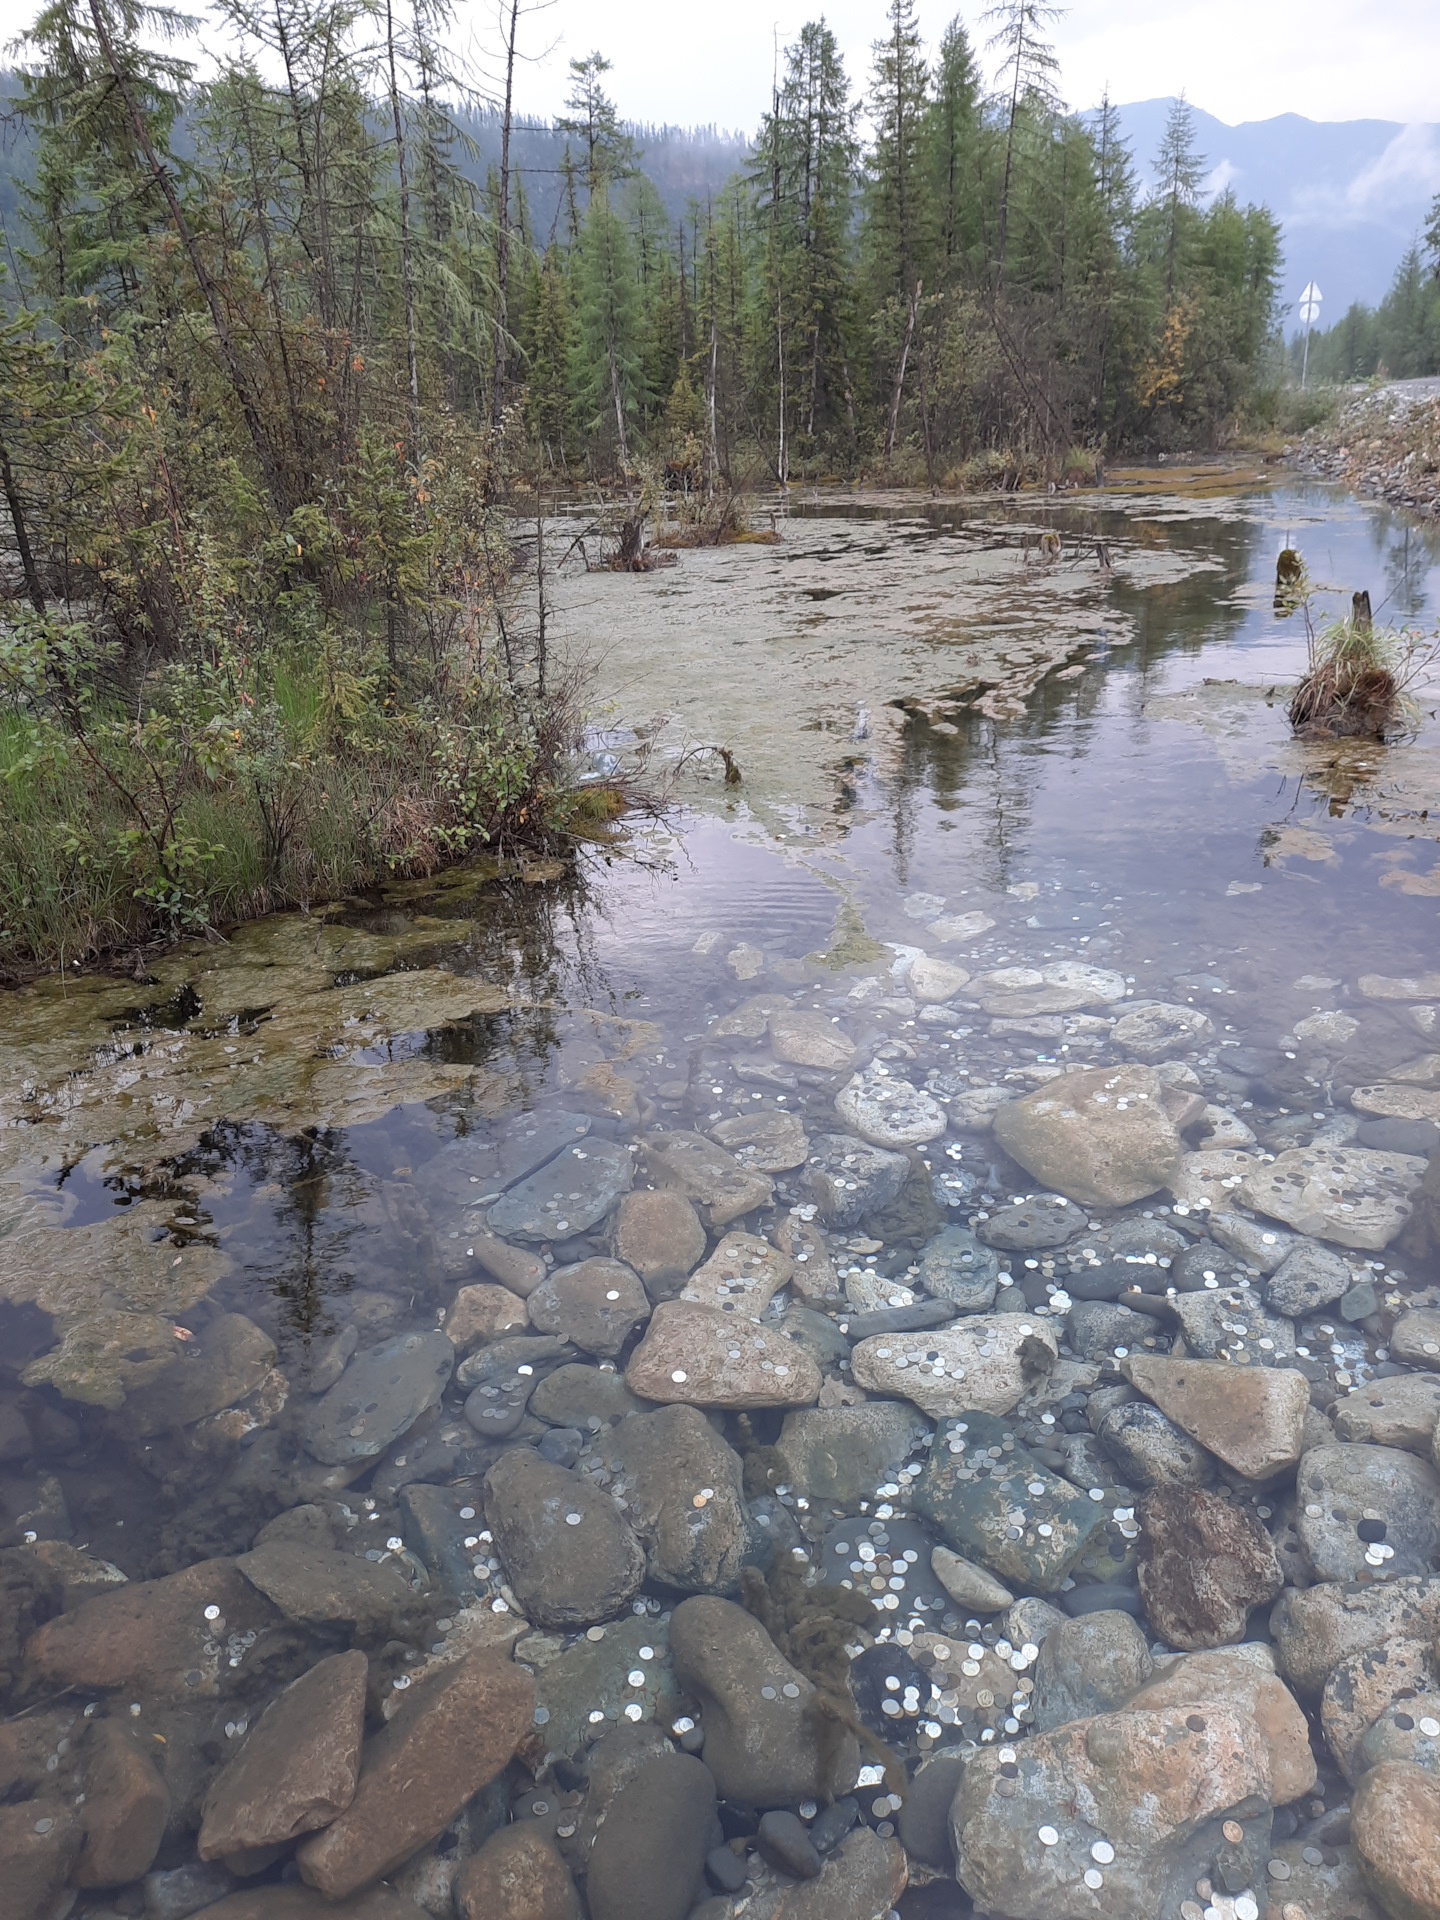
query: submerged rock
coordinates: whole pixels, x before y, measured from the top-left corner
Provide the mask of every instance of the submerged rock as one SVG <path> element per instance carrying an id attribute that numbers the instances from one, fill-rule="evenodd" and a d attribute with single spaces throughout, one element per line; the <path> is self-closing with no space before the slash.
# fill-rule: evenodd
<path id="1" fill-rule="evenodd" d="M 837 1228 L 851 1228 L 896 1200 L 910 1175 L 911 1163 L 905 1155 L 885 1150 L 850 1135 L 822 1134 L 811 1139 L 805 1182 L 827 1223 Z"/>
<path id="2" fill-rule="evenodd" d="M 568 1867 L 539 1821 L 520 1821 L 491 1835 L 475 1855 L 464 1862 L 456 1876 L 453 1897 L 459 1920 L 582 1920 L 581 1903 Z"/>
<path id="3" fill-rule="evenodd" d="M 909 1405 L 898 1401 L 871 1401 L 862 1406 L 798 1411 L 787 1414 L 777 1445 L 786 1479 L 809 1498 L 847 1506 L 856 1501 L 873 1497 L 877 1487 L 889 1478 L 917 1447 L 930 1441 L 931 1427 Z"/>
<path id="4" fill-rule="evenodd" d="M 742 1491 L 742 1466 L 740 1458 L 694 1406 L 676 1405 L 627 1419 L 603 1437 L 596 1451 L 614 1477 L 612 1492 L 625 1498 L 627 1520 L 643 1545 L 647 1578 L 683 1592 L 733 1592 L 751 1543 L 750 1519 Z"/>
<path id="5" fill-rule="evenodd" d="M 769 1020 L 770 1047 L 777 1060 L 793 1065 L 831 1071 L 842 1071 L 853 1063 L 857 1051 L 853 1042 L 837 1021 L 826 1015 L 799 1009 L 773 1013 Z"/>
<path id="6" fill-rule="evenodd" d="M 645 1168 L 658 1185 L 678 1191 L 690 1201 L 707 1227 L 717 1233 L 745 1214 L 767 1203 L 773 1196 L 774 1182 L 766 1175 L 749 1170 L 725 1150 L 698 1133 L 676 1132 L 647 1135 L 642 1143 Z"/>
<path id="7" fill-rule="evenodd" d="M 207 1794 L 197 1848 L 202 1860 L 215 1860 L 240 1851 L 282 1844 L 330 1823 L 350 1805 L 358 1780 L 368 1666 L 364 1653 L 352 1651 L 324 1658 L 276 1697 L 264 1711 L 234 1759 L 215 1780 Z"/>
<path id="8" fill-rule="evenodd" d="M 870 1144 L 888 1149 L 918 1146 L 940 1137 L 946 1131 L 946 1112 L 931 1095 L 912 1086 L 907 1080 L 879 1068 L 856 1075 L 836 1097 L 835 1106 L 840 1118 Z"/>
<path id="9" fill-rule="evenodd" d="M 1251 1609 L 1274 1600 L 1285 1584 L 1273 1542 L 1258 1518 L 1237 1503 L 1197 1488 L 1161 1487 L 1146 1494 L 1136 1510 L 1141 1529 L 1139 1587 L 1147 1616 L 1158 1635 L 1170 1644 L 1190 1651 L 1221 1646 L 1243 1638 Z"/>
<path id="10" fill-rule="evenodd" d="M 586 1891 L 591 1920 L 685 1920 L 700 1888 L 716 1798 L 716 1783 L 706 1765 L 686 1753 L 671 1753 L 644 1763 L 620 1788 L 607 1808 L 606 1823 L 596 1837 L 590 1854 Z"/>
<path id="11" fill-rule="evenodd" d="M 1193 1048 L 1214 1033 L 1213 1021 L 1197 1008 L 1176 1003 L 1149 1002 L 1135 1005 L 1118 1019 L 1112 1032 L 1113 1043 L 1144 1061 L 1160 1061 Z"/>
<path id="12" fill-rule="evenodd" d="M 1092 1914 L 1105 1920 L 1147 1920 L 1175 1910 L 1213 1859 L 1223 1816 L 1262 1814 L 1267 1832 L 1272 1781 L 1268 1751 L 1254 1723 L 1228 1706 L 1197 1711 L 1116 1712 L 1069 1724 L 1016 1745 L 1013 1761 L 991 1746 L 969 1760 L 950 1815 L 959 1880 L 979 1908 L 1026 1920 L 1070 1920 L 1071 1915 Z M 1087 1887 L 1084 1874 L 1100 1874 L 1100 1888 Z"/>
<path id="13" fill-rule="evenodd" d="M 1183 1148 L 1173 1109 L 1183 1118 L 1195 1096 L 1166 1085 L 1150 1067 L 1124 1066 L 1066 1074 L 1035 1092 L 998 1109 L 993 1124 L 997 1139 L 1026 1171 L 1069 1199 L 1091 1206 L 1127 1205 L 1160 1190 L 1169 1181 Z"/>
<path id="14" fill-rule="evenodd" d="M 454 1348 L 443 1332 L 406 1332 L 354 1355 L 337 1383 L 306 1412 L 304 1423 L 305 1444 L 317 1460 L 330 1464 L 375 1457 L 411 1427 L 423 1412 L 438 1404 L 454 1368 Z"/>
<path id="15" fill-rule="evenodd" d="M 1368 1878 L 1389 1913 L 1399 1920 L 1440 1920 L 1440 1779 L 1425 1769 L 1399 1761 L 1388 1761 L 1370 1770 L 1361 1781 L 1354 1797 L 1351 1827 L 1353 1841 Z"/>
<path id="16" fill-rule="evenodd" d="M 1383 1249 L 1400 1232 L 1412 1211 L 1412 1198 L 1424 1176 L 1427 1162 L 1419 1157 L 1370 1149 L 1312 1147 L 1285 1150 L 1271 1163 L 1248 1171 L 1239 1191 L 1244 1203 L 1306 1234 L 1334 1241 L 1345 1247 L 1370 1250 Z"/>
<path id="17" fill-rule="evenodd" d="M 299 1847 L 296 1857 L 303 1880 L 331 1899 L 343 1898 L 382 1877 L 445 1829 L 462 1807 L 504 1768 L 533 1719 L 533 1683 L 520 1667 L 495 1655 L 482 1652 L 463 1659 L 413 1690 L 387 1727 L 366 1742 L 356 1793 L 345 1813 Z"/>
<path id="18" fill-rule="evenodd" d="M 611 1226 L 611 1245 L 615 1256 L 636 1271 L 653 1298 L 664 1297 L 705 1257 L 706 1233 L 691 1203 L 680 1193 L 665 1188 L 633 1190 L 622 1197 Z"/>
<path id="19" fill-rule="evenodd" d="M 1126 1612 L 1099 1610 L 1056 1626 L 1044 1639 L 1034 1671 L 1035 1688 L 1030 1702 L 1036 1730 L 1044 1732 L 1069 1722 L 1116 1710 L 1150 1679 L 1154 1664 L 1143 1631 Z"/>
<path id="20" fill-rule="evenodd" d="M 588 1140 L 584 1146 L 570 1145 L 535 1172 L 511 1187 L 489 1210 L 489 1223 L 495 1234 L 536 1242 L 562 1239 L 585 1233 L 605 1219 L 633 1183 L 633 1159 L 630 1147 L 609 1140 Z"/>
<path id="21" fill-rule="evenodd" d="M 973 1410 L 999 1415 L 1013 1408 L 1028 1388 L 1047 1373 L 1059 1350 L 1055 1333 L 1045 1321 L 1020 1314 L 973 1315 L 949 1326 L 918 1333 L 872 1336 L 855 1346 L 850 1360 L 855 1381 L 873 1392 L 908 1399 L 932 1420 Z"/>
<path id="22" fill-rule="evenodd" d="M 1133 1355 L 1122 1364 L 1125 1377 L 1180 1428 L 1239 1475 L 1261 1481 L 1298 1463 L 1302 1449 L 1305 1413 L 1309 1403 L 1309 1382 L 1291 1369 L 1238 1368 L 1227 1362 Z"/>
<path id="23" fill-rule="evenodd" d="M 847 1792 L 853 1785 L 860 1760 L 854 1737 L 816 1713 L 814 1685 L 785 1660 L 759 1622 L 740 1607 L 720 1598 L 695 1597 L 676 1607 L 669 1628 L 677 1682 L 701 1703 L 705 1759 L 722 1797 L 764 1809 Z"/>
<path id="24" fill-rule="evenodd" d="M 556 1267 L 528 1298 L 529 1320 L 540 1332 L 554 1335 L 597 1357 L 609 1357 L 619 1352 L 634 1331 L 648 1319 L 652 1306 L 636 1272 L 618 1260 L 593 1259 L 568 1267 Z"/>
<path id="25" fill-rule="evenodd" d="M 1374 1445 L 1339 1444 L 1314 1448 L 1302 1457 L 1297 1475 L 1295 1527 L 1303 1550 L 1320 1581 L 1361 1580 L 1381 1566 L 1389 1579 L 1430 1573 L 1440 1550 L 1440 1477 L 1432 1466 L 1407 1452 Z"/>
<path id="26" fill-rule="evenodd" d="M 631 1602 L 645 1574 L 645 1553 L 611 1498 L 587 1475 L 557 1465 L 524 1448 L 508 1450 L 485 1477 L 485 1504 L 496 1547 L 525 1616 L 539 1626 L 576 1628 L 611 1619 Z"/>
<path id="27" fill-rule="evenodd" d="M 626 1368 L 625 1383 L 634 1393 L 660 1403 L 684 1402 L 695 1406 L 742 1409 L 770 1406 L 802 1406 L 816 1401 L 822 1382 L 820 1368 L 804 1348 L 773 1327 L 720 1308 L 677 1300 L 659 1305 Z"/>
<path id="28" fill-rule="evenodd" d="M 982 1312 L 993 1304 L 997 1290 L 1000 1262 L 995 1252 L 981 1243 L 974 1233 L 963 1227 L 947 1226 L 924 1248 L 919 1262 L 918 1286 L 931 1297 L 953 1303 L 960 1312 Z"/>

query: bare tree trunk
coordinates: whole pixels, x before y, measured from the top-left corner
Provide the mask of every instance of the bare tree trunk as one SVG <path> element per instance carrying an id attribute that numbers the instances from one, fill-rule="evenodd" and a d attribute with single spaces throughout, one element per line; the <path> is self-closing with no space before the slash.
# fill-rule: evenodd
<path id="1" fill-rule="evenodd" d="M 505 43 L 506 69 L 504 105 L 502 117 L 498 217 L 496 243 L 496 298 L 494 356 L 491 413 L 492 426 L 499 428 L 503 413 L 508 317 L 509 158 L 512 117 L 513 83 L 519 0 L 511 0 Z"/>
<path id="2" fill-rule="evenodd" d="M 231 387 L 240 406 L 249 436 L 275 511 L 282 521 L 288 517 L 287 491 L 238 356 L 225 311 L 170 179 L 156 152 L 116 54 L 99 0 L 89 0 L 89 9 L 101 51 L 155 183 L 159 188 L 207 307 Z"/>
<path id="3" fill-rule="evenodd" d="M 629 469 L 628 452 L 624 420 L 624 413 L 618 377 L 618 368 L 612 331 L 607 341 L 608 366 L 617 430 L 618 443 L 622 469 L 628 480 Z"/>
<path id="4" fill-rule="evenodd" d="M 29 540 L 23 506 L 15 480 L 7 445 L 0 441 L 0 480 L 13 525 L 17 549 L 29 598 L 37 613 L 43 616 L 47 610 L 46 599 Z"/>
<path id="5" fill-rule="evenodd" d="M 398 84 L 391 0 L 386 0 L 386 48 L 399 188 L 402 291 L 406 338 L 412 459 L 419 465 L 421 437 L 417 344 L 409 212 L 409 192 L 403 120 Z"/>
<path id="6" fill-rule="evenodd" d="M 718 361 L 718 328 L 712 310 L 710 329 L 710 345 L 706 375 L 707 453 L 707 483 L 712 490 L 719 468 L 716 413 L 717 398 L 716 394 Z"/>
<path id="7" fill-rule="evenodd" d="M 909 307 L 887 428 L 884 457 L 887 468 L 892 460 L 908 356 L 915 326 L 923 282 L 917 279 Z"/>

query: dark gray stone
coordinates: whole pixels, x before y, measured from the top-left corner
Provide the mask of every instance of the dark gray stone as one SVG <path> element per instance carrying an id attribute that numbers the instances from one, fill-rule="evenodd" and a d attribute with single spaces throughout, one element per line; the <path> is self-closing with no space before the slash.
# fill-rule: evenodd
<path id="1" fill-rule="evenodd" d="M 1053 1628 L 1044 1641 L 1035 1668 L 1035 1689 L 1030 1699 L 1035 1726 L 1040 1731 L 1115 1710 L 1152 1676 L 1153 1662 L 1146 1638 L 1129 1611 L 1096 1609 Z"/>
<path id="2" fill-rule="evenodd" d="M 450 1595 L 458 1606 L 475 1602 L 480 1585 L 473 1573 L 478 1551 L 465 1546 L 466 1539 L 474 1539 L 485 1525 L 481 1517 L 483 1502 L 476 1486 L 452 1486 L 416 1483 L 401 1488 L 399 1499 L 403 1536 L 407 1547 L 426 1565 L 437 1588 Z"/>
<path id="3" fill-rule="evenodd" d="M 1333 1250 L 1313 1240 L 1303 1239 L 1292 1248 L 1265 1284 L 1265 1301 L 1272 1311 L 1292 1317 L 1299 1317 L 1319 1311 L 1339 1300 L 1352 1285 L 1350 1264 Z"/>
<path id="4" fill-rule="evenodd" d="M 898 1609 L 881 1612 L 876 1622 L 935 1626 L 955 1606 L 932 1570 L 931 1557 L 935 1543 L 935 1533 L 914 1519 L 896 1514 L 885 1520 L 860 1515 L 837 1522 L 827 1531 L 818 1556 L 822 1578 L 828 1583 L 847 1584 L 868 1595 L 878 1608 L 886 1595 L 899 1601 Z M 860 1549 L 870 1548 L 873 1558 Z"/>
<path id="5" fill-rule="evenodd" d="M 1207 1274 L 1221 1286 L 1230 1285 L 1245 1268 L 1244 1259 L 1210 1239 L 1204 1239 L 1189 1247 L 1175 1258 L 1168 1272 L 1166 1284 L 1174 1286 L 1178 1292 L 1198 1292 L 1206 1290 Z"/>
<path id="6" fill-rule="evenodd" d="M 979 1238 L 988 1245 L 1014 1251 L 1028 1252 L 1063 1245 L 1087 1226 L 1087 1214 L 1082 1207 L 1060 1195 L 1038 1194 L 1006 1204 L 997 1205 L 977 1230 Z"/>
<path id="7" fill-rule="evenodd" d="M 438 1404 L 454 1368 L 454 1348 L 442 1332 L 408 1332 L 356 1353 L 335 1385 L 305 1412 L 303 1431 L 307 1448 L 318 1460 L 333 1465 L 378 1455 L 404 1434 L 423 1412 Z"/>
<path id="8" fill-rule="evenodd" d="M 1118 1220 L 1110 1227 L 1107 1237 L 1112 1252 L 1118 1257 L 1142 1257 L 1147 1254 L 1163 1257 L 1175 1257 L 1186 1251 L 1191 1242 L 1172 1225 L 1155 1218 L 1147 1219 L 1142 1215 L 1133 1215 Z"/>
<path id="9" fill-rule="evenodd" d="M 1117 1347 L 1135 1349 L 1146 1336 L 1154 1336 L 1157 1324 L 1149 1317 L 1118 1304 L 1099 1301 L 1078 1301 L 1071 1308 L 1066 1319 L 1066 1333 L 1069 1344 L 1078 1357 L 1089 1360 L 1113 1356 Z"/>
<path id="10" fill-rule="evenodd" d="M 859 1816 L 859 1804 L 855 1798 L 847 1796 L 833 1802 L 822 1810 L 810 1828 L 811 1841 L 822 1855 L 833 1850 L 854 1826 Z"/>
<path id="11" fill-rule="evenodd" d="M 529 1374 L 519 1376 L 532 1384 L 542 1369 L 548 1371 L 575 1358 L 575 1348 L 556 1334 L 508 1335 L 479 1348 L 464 1359 L 456 1372 L 456 1385 L 463 1391 L 513 1375 L 522 1367 L 529 1369 Z"/>
<path id="12" fill-rule="evenodd" d="M 486 1514 L 511 1585 L 527 1617 L 538 1626 L 574 1628 L 609 1620 L 632 1600 L 645 1573 L 645 1553 L 611 1498 L 588 1476 L 543 1460 L 529 1448 L 509 1449 L 486 1476 Z"/>
<path id="13" fill-rule="evenodd" d="M 585 1893 L 592 1920 L 685 1920 L 703 1886 L 703 1871 L 716 1804 L 716 1784 L 702 1760 L 678 1752 L 648 1761 L 616 1793 L 590 1854 Z"/>
<path id="14" fill-rule="evenodd" d="M 556 1241 L 586 1233 L 604 1220 L 633 1182 L 633 1159 L 630 1147 L 606 1140 L 588 1140 L 586 1146 L 570 1145 L 549 1162 L 510 1188 L 489 1211 L 488 1224 L 497 1235 L 533 1242 Z"/>
<path id="15" fill-rule="evenodd" d="M 748 1877 L 748 1870 L 744 1858 L 729 1846 L 725 1845 L 712 1849 L 705 1857 L 705 1870 L 713 1885 L 727 1893 L 738 1893 L 744 1886 Z"/>
<path id="16" fill-rule="evenodd" d="M 1120 1467 L 1122 1480 L 1132 1486 L 1150 1487 L 1167 1484 L 1206 1485 L 1214 1478 L 1215 1462 L 1207 1450 L 1166 1417 L 1157 1406 L 1139 1400 L 1114 1408 L 1100 1420 L 1095 1434 Z"/>
<path id="17" fill-rule="evenodd" d="M 897 1819 L 898 1832 L 907 1854 L 940 1873 L 952 1874 L 955 1864 L 949 1820 L 950 1810 L 964 1771 L 964 1761 L 956 1754 L 943 1754 L 927 1762 L 914 1775 Z"/>
<path id="18" fill-rule="evenodd" d="M 188 1916 L 202 1910 L 236 1889 L 240 1882 L 220 1863 L 197 1863 L 150 1873 L 143 1880 L 146 1920 L 188 1920 Z"/>
<path id="19" fill-rule="evenodd" d="M 919 1262 L 918 1286 L 933 1298 L 951 1302 L 959 1312 L 985 1312 L 994 1302 L 1000 1265 L 997 1254 L 968 1229 L 949 1225 L 925 1247 Z"/>
<path id="20" fill-rule="evenodd" d="M 903 1307 L 876 1309 L 848 1315 L 846 1324 L 849 1337 L 858 1340 L 885 1333 L 899 1333 L 926 1329 L 948 1324 L 956 1317 L 957 1309 L 953 1302 L 946 1300 L 930 1300 Z"/>
<path id="21" fill-rule="evenodd" d="M 811 1153 L 804 1172 L 804 1182 L 828 1226 L 851 1229 L 865 1217 L 891 1204 L 899 1195 L 911 1172 L 911 1163 L 906 1155 L 873 1146 L 853 1135 L 821 1134 L 811 1140 Z"/>
<path id="22" fill-rule="evenodd" d="M 823 1863 L 805 1825 L 795 1813 L 782 1809 L 769 1811 L 761 1817 L 756 1837 L 757 1849 L 771 1865 L 797 1879 L 811 1879 L 819 1876 Z"/>
<path id="23" fill-rule="evenodd" d="M 586 1437 L 578 1428 L 555 1427 L 542 1436 L 537 1445 L 537 1451 L 541 1457 L 569 1468 L 575 1464 Z"/>

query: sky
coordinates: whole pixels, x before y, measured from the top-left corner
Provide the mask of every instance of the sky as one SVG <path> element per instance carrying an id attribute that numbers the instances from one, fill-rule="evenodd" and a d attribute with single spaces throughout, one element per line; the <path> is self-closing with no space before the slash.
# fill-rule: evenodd
<path id="1" fill-rule="evenodd" d="M 1378 118 L 1404 122 L 1440 120 L 1440 3 L 1430 0 L 1323 0 L 1079 0 L 1054 27 L 1063 95 L 1074 108 L 1094 106 L 1107 86 L 1117 103 L 1180 94 L 1230 124 L 1292 111 L 1314 119 Z M 753 128 L 768 100 L 772 30 L 784 45 L 820 8 L 794 0 L 558 0 L 527 19 L 522 44 L 549 55 L 524 71 L 516 89 L 527 110 L 554 113 L 564 96 L 567 61 L 597 48 L 613 62 L 612 93 L 624 117 L 641 121 Z M 868 73 L 871 43 L 883 27 L 884 0 L 833 0 L 822 9 L 841 45 L 853 81 Z M 478 42 L 493 37 L 493 0 L 459 0 L 458 18 Z M 933 45 L 956 10 L 954 0 L 920 0 L 918 12 L 925 39 Z M 974 42 L 984 41 L 981 2 L 959 7 Z"/>
<path id="2" fill-rule="evenodd" d="M 1063 95 L 1077 109 L 1095 105 L 1105 87 L 1119 103 L 1179 94 L 1230 124 L 1292 111 L 1315 119 L 1378 118 L 1403 122 L 1440 121 L 1440 4 L 1431 0 L 1288 0 L 1078 0 L 1055 26 Z M 524 15 L 520 46 L 534 56 L 517 75 L 517 106 L 531 114 L 553 116 L 564 98 L 568 59 L 599 49 L 612 61 L 611 90 L 623 118 L 753 130 L 769 96 L 772 32 L 784 43 L 821 8 L 799 0 L 553 0 Z M 853 81 L 868 73 L 870 44 L 883 25 L 884 0 L 833 0 L 822 9 L 839 40 Z M 458 38 L 481 56 L 496 43 L 496 0 L 454 0 Z M 32 19 L 39 0 L 0 0 L 0 42 L 9 43 Z M 926 40 L 935 43 L 955 9 L 954 0 L 920 0 L 919 17 Z M 980 0 L 960 8 L 975 41 L 985 38 Z"/>

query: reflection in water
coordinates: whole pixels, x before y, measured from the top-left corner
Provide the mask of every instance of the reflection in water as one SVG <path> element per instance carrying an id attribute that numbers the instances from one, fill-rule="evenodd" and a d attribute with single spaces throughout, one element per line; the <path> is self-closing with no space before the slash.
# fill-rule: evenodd
<path id="1" fill-rule="evenodd" d="M 279 1687 L 342 1646 L 366 1652 L 372 1729 L 422 1675 L 469 1649 L 517 1643 L 537 1704 L 501 1783 L 432 1820 L 394 1884 L 444 1906 L 461 1865 L 516 1806 L 579 1875 L 603 1769 L 589 1750 L 631 1721 L 701 1749 L 701 1679 L 669 1632 L 688 1593 L 746 1591 L 800 1665 L 823 1638 L 829 1686 L 856 1630 L 878 1641 L 854 1695 L 874 1763 L 851 1815 L 890 1861 L 894 1769 L 1032 1737 L 1032 1614 L 1007 1615 L 992 1587 L 1134 1613 L 1144 1448 L 1100 1444 L 1093 1388 L 1121 1385 L 1120 1361 L 1173 1349 L 1301 1371 L 1320 1402 L 1386 1376 L 1400 1311 L 1440 1298 L 1435 1222 L 1422 1194 L 1404 1231 L 1345 1237 L 1368 1174 L 1416 1191 L 1440 1115 L 1434 927 L 1440 787 L 1430 719 L 1410 744 L 1295 745 L 1284 717 L 1304 632 L 1272 614 L 1274 553 L 1293 539 L 1326 589 L 1423 620 L 1438 603 L 1440 539 L 1322 487 L 1133 471 L 1111 496 L 975 506 L 850 498 L 792 504 L 784 546 L 686 554 L 667 576 L 570 580 L 568 607 L 603 656 L 615 752 L 721 734 L 748 772 L 738 795 L 688 774 L 674 818 L 586 851 L 572 871 L 478 869 L 277 920 L 154 964 L 154 981 L 40 983 L 0 1005 L 0 1530 L 24 1625 L 0 1651 L 0 1712 L 22 1711 L 57 1767 L 15 1788 L 35 1827 L 103 1784 L 82 1705 L 150 1734 L 175 1818 L 131 1872 L 194 1870 L 203 1801 Z M 1124 1066 L 1139 1101 L 1185 1115 L 1184 1166 L 1144 1192 L 1014 1207 L 1038 1185 L 997 1112 L 1077 1068 Z M 65 1638 L 66 1613 L 119 1572 L 135 1583 L 223 1556 L 227 1640 L 146 1638 L 104 1677 Z M 1342 1268 L 1320 1314 L 1267 1297 L 1282 1217 L 1226 1205 L 1281 1154 L 1359 1148 L 1374 1157 L 1307 1240 Z M 782 1409 L 805 1398 L 837 1416 L 871 1399 L 964 1413 L 1017 1322 L 1026 1321 L 991 1458 L 965 1467 L 964 1429 L 919 1421 L 861 1465 L 854 1439 L 796 1464 Z M 1089 1507 L 1063 1582 L 1027 1529 L 1051 1499 Z M 217 1888 L 293 1875 L 294 1835 L 214 1871 Z M 1003 1547 L 964 1535 L 957 1513 L 1004 1493 Z M 1258 1528 L 1295 1509 L 1245 1481 L 1230 1505 Z M 818 1824 L 820 1764 L 773 1797 Z M 849 1582 L 836 1614 L 777 1567 Z M 991 1569 L 983 1579 L 928 1556 L 941 1538 Z M 727 1784 L 737 1841 L 763 1787 Z M 406 1367 L 442 1349 L 443 1399 Z M 766 1713 L 802 1689 L 780 1666 Z M 1155 1602 L 1148 1637 L 1183 1641 Z M 1037 531 L 1060 533 L 1060 560 L 1040 562 Z M 1388 1564 L 1374 1521 L 1362 1571 Z M 1184 1499 L 1217 1472 L 1203 1447 Z"/>

